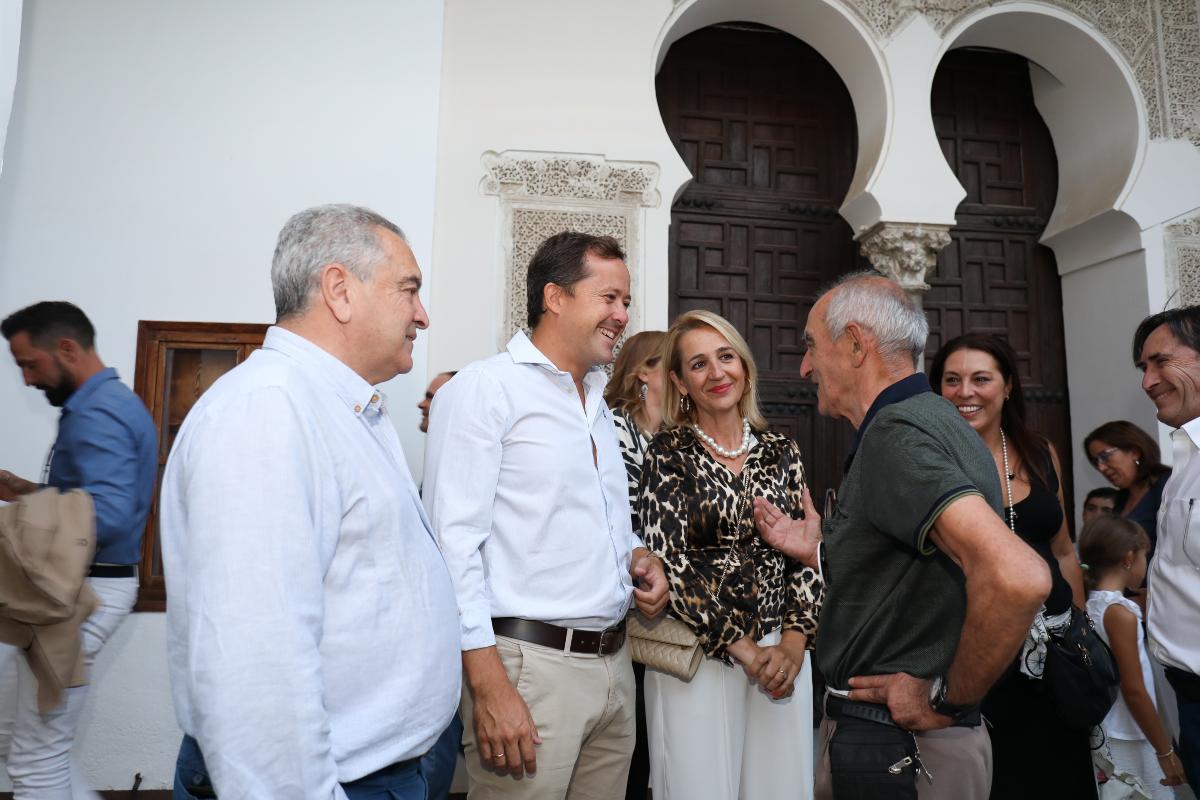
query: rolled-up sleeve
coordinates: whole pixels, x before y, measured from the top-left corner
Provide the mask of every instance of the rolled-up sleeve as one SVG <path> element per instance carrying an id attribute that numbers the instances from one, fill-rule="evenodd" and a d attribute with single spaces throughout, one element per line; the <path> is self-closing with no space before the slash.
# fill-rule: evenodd
<path id="1" fill-rule="evenodd" d="M 479 370 L 461 371 L 438 391 L 431 405 L 423 499 L 455 587 L 462 631 L 462 650 L 472 650 L 496 644 L 491 622 L 492 612 L 481 550 L 492 531 L 494 505 L 503 456 L 503 438 L 509 424 L 510 408 L 501 384 Z"/>

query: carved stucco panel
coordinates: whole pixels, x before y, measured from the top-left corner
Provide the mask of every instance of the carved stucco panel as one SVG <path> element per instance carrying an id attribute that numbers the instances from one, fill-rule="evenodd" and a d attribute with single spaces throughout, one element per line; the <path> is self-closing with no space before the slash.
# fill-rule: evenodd
<path id="1" fill-rule="evenodd" d="M 1173 285 L 1177 291 L 1176 304 L 1181 307 L 1200 304 L 1200 215 L 1169 225 L 1166 230 L 1166 241 L 1168 286 Z"/>
<path id="2" fill-rule="evenodd" d="M 1173 138 L 1186 138 L 1200 147 L 1200 9 L 1196 0 L 1159 0 L 1162 32 L 1166 106 Z"/>
<path id="3" fill-rule="evenodd" d="M 1200 11 L 1197 0 L 1044 0 L 1044 4 L 1065 10 L 1089 24 L 1116 47 L 1132 70 L 1145 100 L 1150 137 L 1189 138 L 1200 147 Z M 996 0 L 844 0 L 846 6 L 857 12 L 881 41 L 890 38 L 910 16 L 921 13 L 942 35 L 966 13 L 994 4 Z"/>
<path id="4" fill-rule="evenodd" d="M 626 252 L 633 296 L 638 298 L 641 279 L 639 259 L 642 208 L 656 206 L 660 201 L 657 187 L 659 168 L 653 163 L 609 161 L 596 155 L 518 151 L 506 151 L 502 153 L 486 152 L 481 159 L 486 173 L 481 183 L 481 192 L 500 197 L 505 277 L 505 290 L 501 345 L 518 329 L 527 329 L 526 292 L 525 282 L 528 263 L 541 242 L 558 232 L 573 230 L 614 237 Z M 636 303 L 631 309 L 627 333 L 640 329 L 641 312 Z"/>
<path id="5" fill-rule="evenodd" d="M 535 207 L 513 207 L 511 217 L 512 249 L 507 270 L 507 290 L 504 338 L 508 338 L 519 329 L 529 331 L 526 298 L 526 284 L 527 266 L 537 248 L 546 238 L 566 230 L 573 230 L 598 235 L 605 235 L 614 237 L 628 253 L 630 221 L 626 214 L 580 210 L 550 209 Z M 635 332 L 634 315 L 636 309 L 631 308 L 629 332 Z"/>

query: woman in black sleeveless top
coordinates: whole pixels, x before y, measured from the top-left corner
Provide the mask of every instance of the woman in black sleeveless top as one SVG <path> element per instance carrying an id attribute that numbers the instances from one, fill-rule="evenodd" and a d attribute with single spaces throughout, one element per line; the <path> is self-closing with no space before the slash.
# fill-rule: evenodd
<path id="1" fill-rule="evenodd" d="M 1066 527 L 1058 458 L 1051 444 L 1027 427 L 1015 354 L 1003 340 L 992 336 L 968 334 L 949 341 L 939 350 L 930 368 L 931 384 L 953 403 L 990 448 L 996 462 L 1004 504 L 1004 522 L 1045 560 L 1052 576 L 1052 588 L 1041 618 L 1050 627 L 1075 605 L 1082 608 L 1085 602 L 1080 567 Z M 993 744 L 992 800 L 1054 798 L 1096 798 L 1096 787 L 1087 731 L 1069 728 L 1059 719 L 1048 688 L 1040 678 L 1045 644 L 1032 634 L 1015 661 L 990 691 L 982 706 Z"/>

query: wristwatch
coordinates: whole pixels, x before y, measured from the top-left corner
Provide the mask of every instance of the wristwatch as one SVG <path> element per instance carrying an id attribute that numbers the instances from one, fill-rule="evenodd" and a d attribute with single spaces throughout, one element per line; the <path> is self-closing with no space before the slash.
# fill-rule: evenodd
<path id="1" fill-rule="evenodd" d="M 929 696 L 929 704 L 934 712 L 949 717 L 956 722 L 964 718 L 972 709 L 968 706 L 957 705 L 949 702 L 947 696 L 949 687 L 944 675 L 939 675 L 931 682 Z"/>

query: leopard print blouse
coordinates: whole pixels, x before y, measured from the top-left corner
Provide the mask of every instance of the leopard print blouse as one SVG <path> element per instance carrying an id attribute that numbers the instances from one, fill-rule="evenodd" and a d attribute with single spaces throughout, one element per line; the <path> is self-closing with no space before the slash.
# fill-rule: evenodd
<path id="1" fill-rule="evenodd" d="M 746 635 L 758 639 L 778 628 L 799 630 L 808 636 L 808 648 L 813 648 L 823 587 L 815 572 L 769 547 L 757 533 L 753 520 L 753 497 L 762 496 L 792 516 L 799 516 L 805 481 L 799 446 L 779 433 L 754 431 L 758 440 L 737 477 L 709 454 L 689 427 L 680 427 L 657 434 L 645 455 L 636 514 L 643 524 L 642 541 L 664 561 L 670 592 L 670 613 L 695 630 L 706 654 L 730 663 L 726 648 Z"/>

